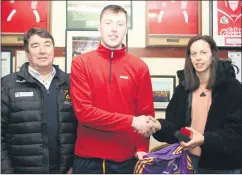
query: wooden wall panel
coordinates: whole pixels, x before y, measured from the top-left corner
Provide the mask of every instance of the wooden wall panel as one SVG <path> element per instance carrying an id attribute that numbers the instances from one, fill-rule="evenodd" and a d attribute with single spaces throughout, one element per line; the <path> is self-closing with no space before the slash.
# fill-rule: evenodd
<path id="1" fill-rule="evenodd" d="M 149 47 L 147 48 L 128 48 L 128 51 L 133 54 L 139 57 L 158 58 L 185 58 L 186 47 L 176 47 L 178 48 L 170 47 Z M 55 56 L 60 57 L 65 57 L 65 47 L 56 47 L 55 50 Z M 226 59 L 228 56 L 228 51 L 233 51 L 231 50 L 219 50 L 219 55 L 221 59 Z M 8 46 L 2 46 L 2 50 L 6 49 L 17 50 L 23 50 L 23 46 L 16 46 L 12 47 Z"/>

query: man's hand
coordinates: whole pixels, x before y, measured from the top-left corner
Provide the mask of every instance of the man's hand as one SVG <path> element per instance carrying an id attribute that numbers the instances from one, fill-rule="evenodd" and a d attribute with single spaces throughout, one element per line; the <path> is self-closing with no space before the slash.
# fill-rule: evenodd
<path id="1" fill-rule="evenodd" d="M 158 120 L 154 118 L 150 118 L 154 123 L 155 130 L 157 131 L 161 129 L 161 125 L 159 121 Z"/>
<path id="2" fill-rule="evenodd" d="M 190 150 L 188 149 L 193 149 L 197 147 L 202 145 L 204 142 L 204 137 L 203 135 L 192 128 L 190 127 L 186 127 L 186 129 L 187 129 L 191 131 L 192 131 L 191 138 L 191 140 L 189 142 L 185 143 L 186 142 L 181 142 L 181 143 L 184 148 Z"/>
<path id="3" fill-rule="evenodd" d="M 139 151 L 141 152 L 136 152 L 135 157 L 139 160 L 143 160 L 143 156 L 147 154 L 148 153 L 144 152 Z"/>
<path id="4" fill-rule="evenodd" d="M 148 137 L 154 133 L 156 132 L 155 127 L 154 128 L 155 123 L 151 120 L 152 116 L 147 116 L 141 115 L 143 116 L 134 117 L 132 122 L 132 126 L 135 130 L 143 135 L 143 136 Z"/>

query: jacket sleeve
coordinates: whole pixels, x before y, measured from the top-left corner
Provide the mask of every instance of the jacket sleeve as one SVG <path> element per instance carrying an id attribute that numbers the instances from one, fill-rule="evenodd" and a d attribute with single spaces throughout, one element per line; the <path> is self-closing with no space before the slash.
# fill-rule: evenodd
<path id="1" fill-rule="evenodd" d="M 152 89 L 150 73 L 149 72 L 148 68 L 147 66 L 147 70 L 145 73 L 142 77 L 140 81 L 139 88 L 137 95 L 137 99 L 136 103 L 137 107 L 137 116 L 144 115 L 148 115 L 153 117 L 155 116 L 154 111 L 153 97 L 153 93 Z M 149 148 L 149 138 L 145 138 L 136 133 L 136 152 L 140 152 L 138 151 L 144 152 L 148 152 Z"/>
<path id="2" fill-rule="evenodd" d="M 202 153 L 200 158 L 203 159 L 208 159 L 209 157 L 209 160 L 214 161 L 219 157 L 221 157 L 221 154 L 225 157 L 229 164 L 239 156 L 241 157 L 242 155 L 242 115 L 241 107 L 242 101 L 241 84 L 237 85 L 231 83 L 229 86 L 231 89 L 228 91 L 229 95 L 230 106 L 229 107 L 224 120 L 226 124 L 218 130 L 214 131 L 208 131 L 204 133 L 204 143 L 205 144 L 201 145 Z"/>
<path id="3" fill-rule="evenodd" d="M 166 115 L 165 119 L 158 119 L 161 125 L 161 130 L 160 130 L 153 134 L 153 137 L 158 141 L 162 142 L 166 142 L 170 144 L 177 142 L 179 140 L 174 136 L 174 132 L 180 128 L 180 126 L 175 126 L 175 124 L 174 124 L 177 119 L 177 114 L 178 104 L 177 106 L 180 97 L 179 96 L 179 90 L 181 85 L 177 86 L 179 87 L 176 87 L 175 91 L 166 109 Z"/>
<path id="4" fill-rule="evenodd" d="M 9 158 L 7 150 L 6 135 L 6 131 L 8 127 L 8 115 L 9 111 L 8 107 L 9 103 L 8 94 L 6 93 L 6 89 L 4 88 L 7 83 L 2 80 L 4 79 L 1 79 L 2 88 L 1 89 L 1 173 L 8 174 L 13 174 L 13 170 L 11 164 L 11 162 Z"/>
<path id="5" fill-rule="evenodd" d="M 80 57 L 73 60 L 72 63 L 70 81 L 70 92 L 74 111 L 78 121 L 81 124 L 98 130 L 109 131 L 122 131 L 129 132 L 131 131 L 131 127 L 133 116 L 129 115 L 111 112 L 106 111 L 98 108 L 94 106 L 92 98 L 93 98 L 92 90 L 90 88 L 84 64 Z"/>

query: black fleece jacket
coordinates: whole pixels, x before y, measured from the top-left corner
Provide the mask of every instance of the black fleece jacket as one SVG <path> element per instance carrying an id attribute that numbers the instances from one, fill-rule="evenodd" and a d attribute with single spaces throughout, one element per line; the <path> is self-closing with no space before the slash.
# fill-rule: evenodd
<path id="1" fill-rule="evenodd" d="M 241 111 L 242 105 L 242 91 L 240 82 L 235 79 L 234 69 L 230 62 L 219 61 L 219 64 L 217 70 L 217 76 L 214 88 L 212 90 L 212 103 L 209 110 L 207 122 L 205 127 L 204 138 L 204 142 L 201 146 L 201 154 L 199 162 L 199 167 L 204 168 L 222 170 L 242 169 L 242 115 Z M 183 127 L 189 126 L 188 121 L 190 110 L 188 107 L 188 96 L 189 92 L 186 91 L 184 85 L 184 74 L 183 70 L 177 72 L 178 76 L 180 79 L 180 83 L 176 88 L 173 96 L 166 110 L 166 119 L 158 119 L 161 124 L 162 128 L 153 135 L 155 139 L 162 142 L 173 143 L 178 142 L 173 133 Z"/>

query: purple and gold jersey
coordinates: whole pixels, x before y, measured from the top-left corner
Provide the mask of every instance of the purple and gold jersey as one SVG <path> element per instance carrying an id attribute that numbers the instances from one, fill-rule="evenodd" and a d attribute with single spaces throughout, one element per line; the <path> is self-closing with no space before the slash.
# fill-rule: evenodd
<path id="1" fill-rule="evenodd" d="M 158 151 L 149 153 L 145 156 L 144 155 L 144 160 L 140 161 L 137 162 L 134 172 L 136 174 L 191 174 L 193 173 L 193 169 L 191 160 L 189 156 L 186 151 L 185 152 L 179 143 L 176 143 L 169 146 Z"/>

